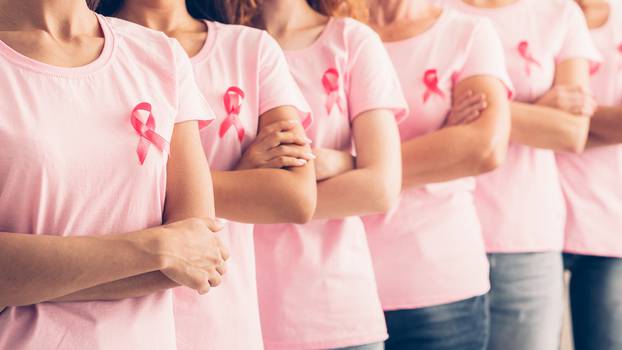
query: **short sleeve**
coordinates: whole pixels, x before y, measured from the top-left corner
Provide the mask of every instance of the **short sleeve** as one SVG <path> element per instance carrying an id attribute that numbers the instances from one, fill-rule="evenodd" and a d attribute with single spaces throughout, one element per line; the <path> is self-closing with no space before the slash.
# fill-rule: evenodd
<path id="1" fill-rule="evenodd" d="M 565 60 L 581 58 L 586 59 L 593 63 L 602 61 L 600 54 L 593 42 L 584 16 L 578 5 L 573 1 L 563 2 L 565 7 L 566 5 L 563 39 L 559 52 L 556 58 L 558 63 Z"/>
<path id="2" fill-rule="evenodd" d="M 399 122 L 408 115 L 408 106 L 402 91 L 400 83 L 391 60 L 378 35 L 365 25 L 350 20 L 354 25 L 347 29 L 346 39 L 350 46 L 347 76 L 348 80 L 348 102 L 351 121 L 364 112 L 375 109 L 388 109 L 392 111 Z"/>
<path id="3" fill-rule="evenodd" d="M 198 121 L 201 128 L 207 126 L 214 118 L 214 113 L 206 101 L 195 80 L 194 73 L 191 62 L 186 53 L 181 46 L 176 40 L 173 40 L 173 49 L 175 57 L 178 105 L 175 123 L 179 123 L 185 121 L 194 120 Z"/>
<path id="4" fill-rule="evenodd" d="M 312 119 L 311 114 L 311 110 L 305 98 L 291 74 L 285 57 L 278 43 L 266 32 L 262 32 L 259 57 L 259 111 L 260 115 L 274 108 L 285 106 L 291 106 L 298 110 L 301 121 L 306 129 L 311 123 Z"/>
<path id="5" fill-rule="evenodd" d="M 507 87 L 509 97 L 514 94 L 514 89 L 511 80 L 507 71 L 504 50 L 499 37 L 492 24 L 488 19 L 480 18 L 482 19 L 474 19 L 476 23 L 473 29 L 471 37 L 469 41 L 469 46 L 466 51 L 467 55 L 462 69 L 457 78 L 458 81 L 462 80 L 475 76 L 491 76 L 497 78 Z"/>

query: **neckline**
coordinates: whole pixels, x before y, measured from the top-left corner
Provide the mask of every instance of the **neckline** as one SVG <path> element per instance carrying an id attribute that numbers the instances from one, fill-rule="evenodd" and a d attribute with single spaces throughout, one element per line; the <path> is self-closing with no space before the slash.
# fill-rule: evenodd
<path id="1" fill-rule="evenodd" d="M 112 56 L 115 43 L 114 35 L 107 20 L 104 16 L 94 13 L 97 19 L 104 36 L 104 44 L 102 50 L 97 58 L 90 62 L 84 65 L 76 67 L 65 67 L 53 65 L 36 60 L 20 53 L 0 39 L 0 55 L 4 56 L 15 64 L 19 66 L 36 72 L 53 75 L 60 76 L 76 77 L 90 74 L 104 67 L 110 60 Z"/>
<path id="2" fill-rule="evenodd" d="M 335 17 L 329 17 L 328 21 L 319 36 L 308 46 L 303 48 L 290 50 L 283 50 L 286 56 L 296 56 L 303 55 L 312 50 L 321 44 L 332 30 L 335 21 Z"/>
<path id="3" fill-rule="evenodd" d="M 387 42 L 383 41 L 384 47 L 393 47 L 412 42 L 416 42 L 421 40 L 428 36 L 433 34 L 437 29 L 442 21 L 445 21 L 445 19 L 448 15 L 449 9 L 443 6 L 441 13 L 434 23 L 429 27 L 422 32 L 408 38 L 392 41 Z"/>
<path id="4" fill-rule="evenodd" d="M 207 35 L 202 47 L 201 48 L 198 53 L 191 57 L 190 56 L 191 63 L 197 63 L 202 61 L 206 59 L 211 55 L 212 49 L 216 40 L 217 32 L 217 23 L 207 20 L 203 20 L 207 28 Z"/>
<path id="5" fill-rule="evenodd" d="M 481 7 L 472 5 L 468 3 L 463 0 L 455 0 L 461 7 L 469 10 L 475 12 L 482 12 L 505 11 L 510 11 L 517 7 L 521 5 L 526 1 L 524 0 L 517 0 L 514 2 L 503 6 L 497 7 Z"/>

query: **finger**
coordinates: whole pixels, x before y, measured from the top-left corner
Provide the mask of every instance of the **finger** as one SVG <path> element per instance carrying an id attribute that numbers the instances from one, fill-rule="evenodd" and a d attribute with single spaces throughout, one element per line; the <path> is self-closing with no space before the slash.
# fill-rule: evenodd
<path id="1" fill-rule="evenodd" d="M 300 159 L 292 157 L 283 156 L 279 156 L 272 159 L 267 162 L 267 165 L 272 168 L 276 168 L 295 167 L 303 166 L 307 164 L 307 161 L 304 159 Z"/>
<path id="2" fill-rule="evenodd" d="M 479 94 L 474 96 L 473 96 L 465 101 L 459 105 L 453 106 L 452 109 L 457 111 L 470 108 L 470 107 L 480 105 L 486 102 L 486 98 L 484 94 Z"/>
<path id="3" fill-rule="evenodd" d="M 473 93 L 471 90 L 467 90 L 466 92 L 460 95 L 456 96 L 454 96 L 453 104 L 455 105 L 459 104 L 472 97 Z"/>
<path id="4" fill-rule="evenodd" d="M 271 149 L 269 153 L 271 158 L 281 157 L 283 156 L 293 158 L 304 159 L 308 161 L 318 158 L 311 151 L 303 147 L 297 146 L 281 145 Z"/>
<path id="5" fill-rule="evenodd" d="M 268 149 L 271 148 L 276 147 L 282 144 L 293 144 L 303 146 L 310 144 L 309 140 L 303 133 L 293 132 L 277 132 L 266 136 L 262 142 Z"/>
<path id="6" fill-rule="evenodd" d="M 215 269 L 207 274 L 209 275 L 208 279 L 208 282 L 211 287 L 215 287 L 221 284 L 222 280 L 222 278 L 221 274 L 216 271 L 216 269 Z"/>
<path id="7" fill-rule="evenodd" d="M 285 120 L 281 121 L 278 121 L 270 124 L 263 128 L 259 131 L 258 135 L 269 134 L 277 132 L 286 131 L 294 129 L 296 126 L 301 125 L 300 121 L 296 120 Z"/>
<path id="8" fill-rule="evenodd" d="M 215 269 L 221 276 L 225 274 L 226 274 L 227 270 L 226 264 L 224 262 L 223 264 L 217 265 Z"/>
<path id="9" fill-rule="evenodd" d="M 228 248 L 221 243 L 220 242 L 219 249 L 220 247 L 220 252 L 221 256 L 224 261 L 228 260 L 230 257 L 230 253 Z"/>

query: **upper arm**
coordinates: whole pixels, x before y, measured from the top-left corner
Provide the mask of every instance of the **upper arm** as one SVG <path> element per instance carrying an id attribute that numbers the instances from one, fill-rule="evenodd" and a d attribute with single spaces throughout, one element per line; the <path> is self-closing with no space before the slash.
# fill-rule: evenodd
<path id="1" fill-rule="evenodd" d="M 580 86 L 589 91 L 590 85 L 590 63 L 587 59 L 579 58 L 572 59 L 568 59 L 560 62 L 556 65 L 554 85 L 569 85 Z"/>
<path id="2" fill-rule="evenodd" d="M 352 121 L 352 127 L 353 137 L 356 149 L 357 161 L 357 168 L 374 168 L 386 172 L 396 171 L 399 176 L 401 176 L 400 169 L 401 164 L 400 137 L 394 113 L 390 110 L 386 109 L 374 109 L 362 113 Z"/>
<path id="3" fill-rule="evenodd" d="M 214 217 L 215 213 L 211 178 L 208 163 L 202 148 L 199 133 L 199 129 L 196 121 L 188 121 L 175 124 L 171 140 L 170 155 L 167 165 L 167 180 L 165 210 L 163 220 L 169 222 L 192 217 Z"/>

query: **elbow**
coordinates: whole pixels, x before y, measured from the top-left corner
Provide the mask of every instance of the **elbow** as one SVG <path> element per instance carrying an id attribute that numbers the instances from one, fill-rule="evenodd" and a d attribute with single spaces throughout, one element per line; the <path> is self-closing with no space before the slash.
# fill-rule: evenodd
<path id="1" fill-rule="evenodd" d="M 571 132 L 569 132 L 563 145 L 561 151 L 569 153 L 579 154 L 583 152 L 586 148 L 589 135 L 589 123 L 585 127 L 577 128 Z"/>
<path id="2" fill-rule="evenodd" d="M 305 224 L 312 220 L 316 209 L 317 197 L 315 184 L 310 188 L 306 188 L 294 191 L 294 198 L 289 202 L 293 204 L 290 207 L 288 220 L 293 223 L 298 224 Z"/>
<path id="3" fill-rule="evenodd" d="M 501 166 L 505 161 L 507 154 L 507 143 L 499 145 L 495 144 L 490 144 L 483 148 L 477 151 L 475 163 L 477 166 L 476 175 L 487 173 L 493 171 Z"/>
<path id="4" fill-rule="evenodd" d="M 398 177 L 395 181 L 386 181 L 378 185 L 378 191 L 375 197 L 373 205 L 373 211 L 376 213 L 387 213 L 398 203 L 401 189 L 401 181 Z"/>

